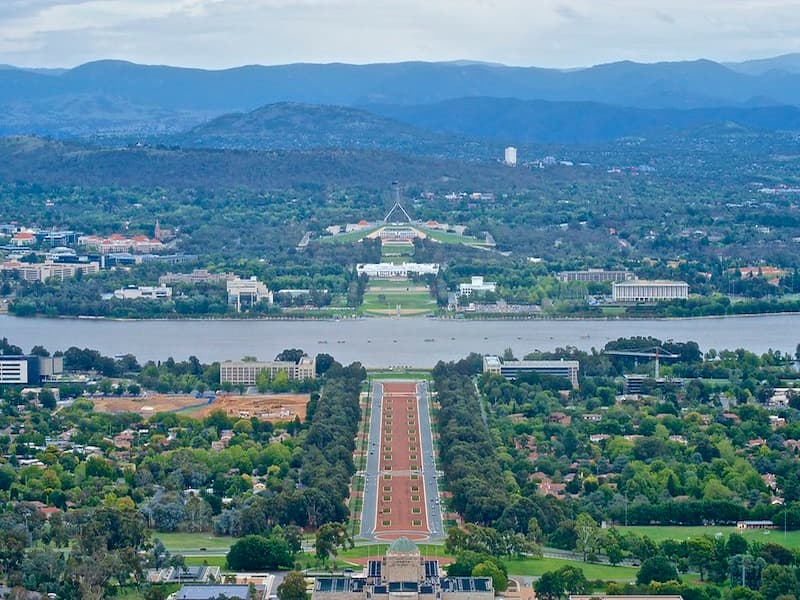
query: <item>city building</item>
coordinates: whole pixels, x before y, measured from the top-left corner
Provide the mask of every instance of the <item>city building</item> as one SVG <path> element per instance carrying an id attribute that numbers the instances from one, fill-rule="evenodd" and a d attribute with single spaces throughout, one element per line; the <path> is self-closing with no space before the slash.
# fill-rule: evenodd
<path id="1" fill-rule="evenodd" d="M 588 269 L 589 270 L 567 271 L 563 271 L 558 274 L 558 279 L 563 282 L 622 282 L 627 281 L 633 278 L 633 274 L 630 271 L 620 270 Z"/>
<path id="2" fill-rule="evenodd" d="M 412 275 L 437 275 L 439 271 L 439 263 L 404 263 L 401 264 L 387 263 L 370 263 L 357 265 L 357 271 L 358 275 L 365 274 L 373 278 L 406 278 Z"/>
<path id="3" fill-rule="evenodd" d="M 167 285 L 181 283 L 189 284 L 206 283 L 221 283 L 236 279 L 236 275 L 229 273 L 211 273 L 206 269 L 196 269 L 189 273 L 168 273 L 159 277 L 159 285 Z"/>
<path id="4" fill-rule="evenodd" d="M 259 589 L 255 587 L 255 595 L 252 595 L 250 586 L 246 584 L 211 584 L 199 585 L 194 584 L 190 585 L 185 585 L 178 591 L 168 596 L 168 600 L 217 600 L 220 598 L 225 598 L 231 600 L 266 600 L 268 592 L 265 588 Z"/>
<path id="5" fill-rule="evenodd" d="M 689 286 L 686 282 L 676 281 L 661 281 L 631 280 L 613 284 L 613 301 L 618 302 L 654 302 L 666 300 L 688 299 Z"/>
<path id="6" fill-rule="evenodd" d="M 53 260 L 49 260 L 43 263 L 25 263 L 18 261 L 8 261 L 0 264 L 0 272 L 4 271 L 17 272 L 23 281 L 34 282 L 45 282 L 46 280 L 54 277 L 63 281 L 64 279 L 74 277 L 76 273 L 91 274 L 99 272 L 100 268 L 99 263 L 93 261 L 73 262 L 56 262 Z"/>
<path id="7" fill-rule="evenodd" d="M 241 312 L 242 308 L 251 307 L 265 299 L 269 304 L 273 304 L 273 293 L 261 282 L 255 276 L 248 279 L 240 279 L 238 277 L 227 281 L 228 303 L 236 306 L 237 312 Z"/>
<path id="8" fill-rule="evenodd" d="M 113 291 L 113 297 L 117 299 L 128 300 L 142 299 L 151 300 L 163 300 L 171 298 L 173 290 L 169 287 L 163 285 L 159 286 L 131 286 Z"/>
<path id="9" fill-rule="evenodd" d="M 771 529 L 775 527 L 773 521 L 765 520 L 743 520 L 737 522 L 736 526 L 738 530 L 757 529 Z"/>
<path id="10" fill-rule="evenodd" d="M 403 536 L 390 545 L 383 560 L 368 560 L 366 573 L 349 576 L 317 577 L 310 600 L 494 600 L 494 591 L 490 577 L 447 577 L 442 574 L 437 560 L 428 560 L 423 558 L 416 544 Z"/>
<path id="11" fill-rule="evenodd" d="M 508 166 L 517 166 L 517 147 L 510 146 L 505 148 L 504 157 L 504 164 Z"/>
<path id="12" fill-rule="evenodd" d="M 63 373 L 63 357 L 45 357 L 21 355 L 0 356 L 0 385 L 6 384 L 11 385 L 25 385 L 38 384 Z"/>
<path id="13" fill-rule="evenodd" d="M 236 385 L 256 385 L 257 376 L 263 372 L 267 372 L 271 380 L 280 372 L 285 372 L 290 381 L 316 378 L 316 363 L 315 358 L 304 356 L 296 363 L 289 361 L 272 361 L 268 362 L 254 361 L 225 361 L 220 364 L 220 382 Z"/>
<path id="14" fill-rule="evenodd" d="M 119 253 L 122 252 L 145 253 L 157 252 L 162 250 L 166 247 L 162 242 L 156 239 L 151 239 L 143 235 L 137 235 L 132 237 L 128 237 L 118 234 L 113 234 L 107 237 L 92 235 L 83 235 L 78 238 L 78 244 L 94 249 L 101 254 Z"/>
<path id="15" fill-rule="evenodd" d="M 496 282 L 485 282 L 483 276 L 473 276 L 470 283 L 463 283 L 459 284 L 459 295 L 462 297 L 468 297 L 475 293 L 496 292 L 497 285 Z"/>
<path id="16" fill-rule="evenodd" d="M 574 388 L 578 389 L 578 375 L 580 366 L 578 361 L 572 360 L 546 360 L 504 361 L 498 356 L 487 355 L 483 360 L 483 372 L 500 375 L 508 379 L 515 379 L 523 374 L 532 372 L 551 375 L 568 379 Z"/>

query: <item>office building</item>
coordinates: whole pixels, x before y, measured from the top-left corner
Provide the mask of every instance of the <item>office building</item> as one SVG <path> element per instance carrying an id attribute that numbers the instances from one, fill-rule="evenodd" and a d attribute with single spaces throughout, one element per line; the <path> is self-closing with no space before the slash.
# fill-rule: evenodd
<path id="1" fill-rule="evenodd" d="M 0 356 L 0 384 L 15 385 L 37 385 L 63 373 L 63 357 L 48 357 L 14 355 L 10 356 Z"/>
<path id="2" fill-rule="evenodd" d="M 30 282 L 44 282 L 51 278 L 56 278 L 62 280 L 74 277 L 76 273 L 91 274 L 99 272 L 100 268 L 99 263 L 92 261 L 66 262 L 56 262 L 53 260 L 49 260 L 43 263 L 25 263 L 17 261 L 10 261 L 0 264 L 0 271 L 16 272 L 22 280 Z"/>
<path id="3" fill-rule="evenodd" d="M 500 375 L 508 379 L 515 379 L 521 375 L 532 372 L 550 375 L 565 378 L 569 380 L 573 388 L 578 389 L 579 362 L 574 360 L 544 360 L 504 361 L 497 356 L 484 356 L 483 363 L 483 372 Z"/>
<path id="4" fill-rule="evenodd" d="M 273 293 L 261 282 L 255 277 L 248 279 L 233 278 L 227 281 L 228 302 L 236 307 L 237 312 L 241 312 L 242 308 L 252 307 L 265 299 L 269 304 L 273 304 Z"/>
<path id="5" fill-rule="evenodd" d="M 130 300 L 140 299 L 153 300 L 166 300 L 172 297 L 173 288 L 163 286 L 131 286 L 115 290 L 113 295 L 115 299 Z"/>
<path id="6" fill-rule="evenodd" d="M 369 263 L 367 264 L 357 264 L 357 271 L 358 275 L 365 274 L 373 278 L 407 278 L 412 275 L 437 275 L 439 271 L 439 264 L 435 263 L 404 263 L 400 264 L 388 263 Z"/>
<path id="7" fill-rule="evenodd" d="M 316 579 L 310 600 L 494 600 L 494 591 L 490 577 L 446 577 L 440 571 L 438 561 L 424 559 L 415 543 L 402 536 L 390 545 L 383 559 L 368 561 L 366 570 L 363 574 L 341 577 L 320 577 Z"/>
<path id="8" fill-rule="evenodd" d="M 504 164 L 508 166 L 517 166 L 517 148 L 510 146 L 505 148 L 504 157 Z"/>
<path id="9" fill-rule="evenodd" d="M 495 293 L 497 285 L 496 282 L 486 282 L 482 276 L 473 276 L 470 283 L 463 283 L 459 284 L 459 295 L 462 297 L 469 297 L 473 295 L 473 293 L 484 293 L 488 292 Z"/>
<path id="10" fill-rule="evenodd" d="M 159 285 L 167 285 L 181 283 L 187 284 L 208 283 L 221 283 L 236 279 L 236 276 L 230 273 L 211 273 L 205 269 L 196 269 L 189 273 L 168 273 L 159 277 Z"/>
<path id="11" fill-rule="evenodd" d="M 688 298 L 689 285 L 685 282 L 675 281 L 659 281 L 632 280 L 613 284 L 613 301 L 618 302 L 651 302 L 686 299 Z"/>
<path id="12" fill-rule="evenodd" d="M 263 372 L 267 372 L 271 380 L 280 372 L 285 372 L 290 381 L 316 378 L 316 365 L 315 358 L 304 356 L 296 363 L 289 361 L 272 361 L 268 362 L 252 361 L 225 361 L 220 364 L 220 382 L 236 385 L 256 385 L 258 375 Z"/>
<path id="13" fill-rule="evenodd" d="M 633 274 L 628 271 L 620 270 L 588 269 L 589 270 L 569 271 L 563 271 L 558 274 L 558 279 L 563 282 L 622 282 L 627 281 L 633 278 Z"/>

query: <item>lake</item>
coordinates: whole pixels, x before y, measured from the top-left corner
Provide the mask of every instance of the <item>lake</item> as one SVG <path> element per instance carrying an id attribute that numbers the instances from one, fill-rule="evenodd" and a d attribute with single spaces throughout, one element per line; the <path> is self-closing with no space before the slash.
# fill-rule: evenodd
<path id="1" fill-rule="evenodd" d="M 241 358 L 247 355 L 270 360 L 284 348 L 301 348 L 309 353 L 329 353 L 342 363 L 358 360 L 369 367 L 400 365 L 431 367 L 439 360 L 455 360 L 471 352 L 499 353 L 510 346 L 518 358 L 535 349 L 548 350 L 569 345 L 583 349 L 600 348 L 609 340 L 639 335 L 699 343 L 702 350 L 744 348 L 761 353 L 771 348 L 793 353 L 800 340 L 800 315 L 780 315 L 674 320 L 554 320 L 498 321 L 446 320 L 422 318 L 380 318 L 333 321 L 240 321 L 231 320 L 165 321 L 121 321 L 78 319 L 31 319 L 2 315 L 0 319 L 0 335 L 27 351 L 34 345 L 42 345 L 52 352 L 75 346 L 96 349 L 106 355 L 132 353 L 140 360 L 163 360 L 171 356 L 180 361 L 193 354 L 205 362 Z"/>

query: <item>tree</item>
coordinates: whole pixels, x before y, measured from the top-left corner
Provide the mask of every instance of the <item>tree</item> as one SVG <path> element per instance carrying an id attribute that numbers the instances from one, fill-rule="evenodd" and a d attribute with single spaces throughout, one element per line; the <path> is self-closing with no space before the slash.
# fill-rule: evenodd
<path id="1" fill-rule="evenodd" d="M 587 555 L 596 553 L 599 545 L 600 537 L 600 529 L 595 520 L 587 513 L 581 513 L 576 517 L 574 528 L 576 536 L 576 550 L 582 554 L 584 563 L 587 559 Z"/>
<path id="2" fill-rule="evenodd" d="M 588 588 L 588 582 L 582 570 L 576 567 L 570 566 L 565 566 L 557 570 L 545 572 L 535 584 L 535 589 L 537 597 L 543 600 L 560 600 L 571 594 L 578 594 L 586 592 Z"/>
<path id="3" fill-rule="evenodd" d="M 317 532 L 315 540 L 315 551 L 317 558 L 325 563 L 332 554 L 335 558 L 338 554 L 339 548 L 351 547 L 355 546 L 347 531 L 347 527 L 342 523 L 336 522 L 333 522 L 322 525 Z"/>
<path id="4" fill-rule="evenodd" d="M 761 575 L 761 584 L 760 591 L 764 596 L 766 600 L 774 600 L 783 595 L 795 595 L 798 591 L 798 581 L 793 569 L 787 566 L 771 564 L 764 568 Z"/>
<path id="5" fill-rule="evenodd" d="M 306 585 L 303 573 L 298 571 L 293 571 L 285 575 L 283 582 L 277 587 L 277 595 L 279 600 L 305 600 L 306 596 Z"/>
<path id="6" fill-rule="evenodd" d="M 282 538 L 272 537 L 267 538 L 257 535 L 248 535 L 232 545 L 227 555 L 227 564 L 229 569 L 241 571 L 255 571 L 290 566 L 292 561 L 286 542 Z"/>
<path id="7" fill-rule="evenodd" d="M 279 361 L 297 363 L 307 354 L 301 349 L 294 348 L 292 349 L 285 349 L 280 353 L 276 356 L 275 360 Z"/>
<path id="8" fill-rule="evenodd" d="M 689 565 L 697 568 L 702 582 L 705 572 L 713 557 L 714 547 L 712 540 L 706 537 L 699 537 L 688 540 L 687 545 Z"/>
<path id="9" fill-rule="evenodd" d="M 495 592 L 502 592 L 506 590 L 508 585 L 508 577 L 498 566 L 494 561 L 486 561 L 476 565 L 472 571 L 472 576 L 477 577 L 491 577 Z"/>
<path id="10" fill-rule="evenodd" d="M 669 559 L 662 555 L 658 555 L 643 562 L 637 574 L 636 582 L 640 585 L 647 585 L 653 582 L 680 581 L 679 575 L 675 566 Z"/>

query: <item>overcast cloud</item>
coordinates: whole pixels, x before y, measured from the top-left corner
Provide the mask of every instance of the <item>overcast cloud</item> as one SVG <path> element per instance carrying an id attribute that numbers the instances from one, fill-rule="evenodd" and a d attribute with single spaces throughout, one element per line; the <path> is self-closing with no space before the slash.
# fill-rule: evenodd
<path id="1" fill-rule="evenodd" d="M 0 62 L 24 66 L 71 66 L 102 58 L 117 58 L 138 62 L 216 68 L 248 64 L 278 64 L 294 62 L 366 62 L 469 59 L 528 66 L 573 67 L 627 59 L 646 62 L 703 58 L 724 61 L 757 58 L 800 51 L 800 0 L 264 0 L 0 0 Z"/>

